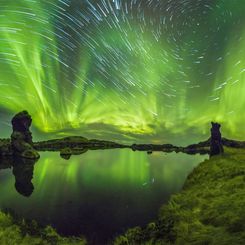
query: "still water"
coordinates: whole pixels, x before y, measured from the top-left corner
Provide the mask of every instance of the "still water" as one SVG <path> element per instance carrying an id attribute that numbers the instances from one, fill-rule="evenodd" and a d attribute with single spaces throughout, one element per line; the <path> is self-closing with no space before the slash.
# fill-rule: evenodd
<path id="1" fill-rule="evenodd" d="M 14 167 L 8 168 L 8 163 L 0 164 L 0 209 L 4 210 L 9 209 L 20 217 L 37 220 L 41 224 L 45 225 L 50 224 L 62 234 L 67 235 L 75 235 L 84 234 L 88 239 L 100 244 L 131 227 L 138 225 L 144 225 L 156 218 L 159 208 L 168 201 L 171 194 L 180 191 L 187 176 L 198 164 L 208 157 L 207 156 L 157 152 L 149 155 L 144 152 L 134 152 L 128 149 L 108 150 L 89 151 L 82 155 L 72 157 L 68 160 L 61 158 L 57 152 L 43 152 L 40 159 L 35 163 L 28 162 L 24 164 L 19 160 L 14 163 Z"/>

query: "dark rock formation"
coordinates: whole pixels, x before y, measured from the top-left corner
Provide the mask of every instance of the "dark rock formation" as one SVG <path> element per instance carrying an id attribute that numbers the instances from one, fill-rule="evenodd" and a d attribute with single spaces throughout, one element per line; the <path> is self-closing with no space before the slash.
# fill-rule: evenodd
<path id="1" fill-rule="evenodd" d="M 14 154 L 13 153 L 11 145 L 10 139 L 0 139 L 0 157 L 10 156 Z"/>
<path id="2" fill-rule="evenodd" d="M 88 148 L 72 148 L 66 147 L 68 148 L 61 149 L 60 152 L 60 156 L 65 159 L 68 160 L 69 160 L 72 155 L 80 155 L 86 153 L 88 150 Z"/>
<path id="3" fill-rule="evenodd" d="M 223 153 L 224 151 L 222 143 L 222 139 L 221 135 L 220 130 L 221 125 L 218 123 L 211 122 L 212 126 L 211 131 L 210 148 L 210 156 L 218 155 Z"/>
<path id="4" fill-rule="evenodd" d="M 133 151 L 162 151 L 169 152 L 177 150 L 178 147 L 175 146 L 171 144 L 156 145 L 152 144 L 134 144 L 130 146 Z"/>
<path id="5" fill-rule="evenodd" d="M 168 153 L 172 152 L 176 152 L 177 153 L 181 152 L 189 154 L 198 154 L 196 153 L 203 154 L 208 154 L 209 152 L 209 142 L 205 141 L 206 142 L 201 142 L 197 144 L 193 144 L 186 147 L 181 147 L 175 146 L 171 144 L 156 145 L 152 144 L 133 144 L 130 148 L 134 151 L 147 151 L 148 154 L 153 152 L 154 151 L 160 151 Z"/>
<path id="6" fill-rule="evenodd" d="M 13 130 L 11 137 L 11 144 L 14 154 L 23 157 L 33 159 L 39 158 L 39 154 L 38 153 L 33 147 L 32 134 L 29 129 L 31 125 L 32 121 L 31 117 L 28 113 L 27 111 L 22 111 L 14 116 L 11 122 L 12 122 L 12 126 Z"/>
<path id="7" fill-rule="evenodd" d="M 222 138 L 222 142 L 223 146 L 231 147 L 236 148 L 245 148 L 245 141 L 229 140 L 231 139 Z"/>
<path id="8" fill-rule="evenodd" d="M 60 156 L 65 159 L 68 160 L 69 160 L 72 154 L 72 150 L 69 148 L 65 148 L 60 151 Z"/>

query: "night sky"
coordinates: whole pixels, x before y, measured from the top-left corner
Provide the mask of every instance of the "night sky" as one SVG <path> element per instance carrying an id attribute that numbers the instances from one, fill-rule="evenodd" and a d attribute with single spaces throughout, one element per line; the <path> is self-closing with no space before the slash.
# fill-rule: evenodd
<path id="1" fill-rule="evenodd" d="M 99 138 L 143 141 L 184 143 L 207 138 L 211 120 L 221 122 L 223 135 L 230 138 L 245 139 L 245 78 L 245 0 L 239 0 L 67 0 L 0 0 L 0 116 L 1 136 L 6 136 L 10 131 L 9 118 L 25 108 L 33 116 L 33 127 L 37 137 L 45 137 L 46 133 L 57 135 L 77 134 Z"/>

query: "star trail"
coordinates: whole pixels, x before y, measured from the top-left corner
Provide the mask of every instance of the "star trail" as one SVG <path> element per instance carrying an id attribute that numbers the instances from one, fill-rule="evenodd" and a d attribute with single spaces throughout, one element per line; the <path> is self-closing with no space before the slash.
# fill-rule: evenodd
<path id="1" fill-rule="evenodd" d="M 96 0 L 30 0 L 14 1 L 0 0 L 0 109 L 13 113 L 26 109 L 32 115 L 34 126 L 42 132 L 65 132 L 69 130 L 100 132 L 112 131 L 119 135 L 123 134 L 129 137 L 148 136 L 156 140 L 163 138 L 169 140 L 173 135 L 196 134 L 207 134 L 210 121 L 220 121 L 224 133 L 229 137 L 244 138 L 245 134 L 244 124 L 245 88 L 244 76 L 245 70 L 245 36 L 244 19 L 245 5 L 244 0 Z"/>

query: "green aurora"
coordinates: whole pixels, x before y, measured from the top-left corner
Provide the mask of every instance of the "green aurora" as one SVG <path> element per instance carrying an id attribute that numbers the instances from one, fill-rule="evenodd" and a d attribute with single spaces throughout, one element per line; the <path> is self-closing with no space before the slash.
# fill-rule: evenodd
<path id="1" fill-rule="evenodd" d="M 32 115 L 34 127 L 41 133 L 49 133 L 60 135 L 75 133 L 97 135 L 103 138 L 109 137 L 135 139 L 149 139 L 153 141 L 174 141 L 175 137 L 187 140 L 206 138 L 210 121 L 214 120 L 220 122 L 225 136 L 243 140 L 245 136 L 244 120 L 245 92 L 244 74 L 245 70 L 245 38 L 244 19 L 245 5 L 243 0 L 204 0 L 200 1 L 182 0 L 161 1 L 125 0 L 103 0 L 93 1 L 71 0 L 32 0 L 12 1 L 2 0 L 0 4 L 0 111 L 3 118 L 25 109 Z"/>

